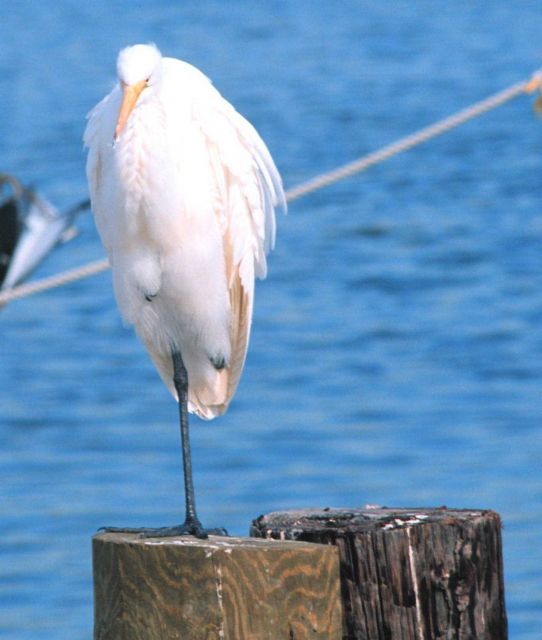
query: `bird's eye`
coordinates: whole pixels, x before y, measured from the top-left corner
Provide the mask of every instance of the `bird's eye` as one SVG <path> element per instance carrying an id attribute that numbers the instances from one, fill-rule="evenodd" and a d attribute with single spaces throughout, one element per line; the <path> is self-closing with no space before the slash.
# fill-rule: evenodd
<path id="1" fill-rule="evenodd" d="M 145 79 L 146 84 L 149 84 L 150 80 L 150 76 Z"/>

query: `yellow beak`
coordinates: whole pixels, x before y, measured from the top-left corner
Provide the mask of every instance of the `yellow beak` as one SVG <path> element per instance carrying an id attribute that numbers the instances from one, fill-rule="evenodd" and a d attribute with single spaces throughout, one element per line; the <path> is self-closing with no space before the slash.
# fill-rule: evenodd
<path id="1" fill-rule="evenodd" d="M 125 126 L 128 119 L 132 111 L 135 106 L 140 94 L 147 85 L 146 79 L 132 85 L 123 85 L 123 92 L 124 94 L 122 103 L 120 109 L 114 136 L 114 139 L 117 140 Z"/>

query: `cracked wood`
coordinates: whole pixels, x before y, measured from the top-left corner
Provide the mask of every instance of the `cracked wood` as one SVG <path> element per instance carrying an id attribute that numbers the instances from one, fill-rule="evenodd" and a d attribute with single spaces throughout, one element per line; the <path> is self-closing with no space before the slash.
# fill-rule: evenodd
<path id="1" fill-rule="evenodd" d="M 343 640 L 507 640 L 507 625 L 504 597 L 501 534 L 501 522 L 497 513 L 486 510 L 456 510 L 443 508 L 398 509 L 376 508 L 343 510 L 335 509 L 288 511 L 261 516 L 252 524 L 251 535 L 264 538 L 289 539 L 332 544 L 338 547 L 341 560 L 341 583 L 343 610 Z"/>

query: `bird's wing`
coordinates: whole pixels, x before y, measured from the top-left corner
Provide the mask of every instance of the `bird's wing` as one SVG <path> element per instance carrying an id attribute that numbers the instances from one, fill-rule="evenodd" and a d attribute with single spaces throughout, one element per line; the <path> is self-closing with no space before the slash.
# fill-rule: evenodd
<path id="1" fill-rule="evenodd" d="M 266 272 L 266 255 L 275 245 L 275 207 L 287 209 L 280 176 L 265 144 L 251 124 L 244 118 L 226 101 L 217 92 L 214 103 L 209 102 L 197 109 L 197 120 L 206 139 L 211 162 L 216 180 L 216 197 L 215 208 L 224 236 L 228 229 L 234 241 L 233 263 L 238 264 L 250 256 L 255 270 L 253 275 L 264 279 Z"/>
<path id="2" fill-rule="evenodd" d="M 232 315 L 231 336 L 232 351 L 227 373 L 227 400 L 224 410 L 235 391 L 243 368 L 249 340 L 252 315 L 255 277 L 264 278 L 267 271 L 266 254 L 273 248 L 275 240 L 275 207 L 286 208 L 284 193 L 280 176 L 266 146 L 252 125 L 216 92 L 213 100 L 205 100 L 194 112 L 198 114 L 197 120 L 206 141 L 215 182 L 215 210 L 223 238 L 226 274 Z"/>

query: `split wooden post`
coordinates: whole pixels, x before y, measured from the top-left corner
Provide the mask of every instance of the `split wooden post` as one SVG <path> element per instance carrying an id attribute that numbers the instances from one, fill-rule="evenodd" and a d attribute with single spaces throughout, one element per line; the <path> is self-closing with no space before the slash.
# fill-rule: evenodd
<path id="1" fill-rule="evenodd" d="M 95 615 L 94 640 L 290 640 L 340 640 L 342 634 L 338 552 L 335 548 L 300 542 L 213 537 L 203 541 L 192 537 L 139 539 L 136 534 L 100 533 L 93 537 Z"/>
<path id="2" fill-rule="evenodd" d="M 507 640 L 507 625 L 504 597 L 501 533 L 501 523 L 498 513 L 485 510 L 455 510 L 443 508 L 436 509 L 398 509 L 374 508 L 343 510 L 332 509 L 277 512 L 262 516 L 253 522 L 250 535 L 266 538 L 309 541 L 337 545 L 341 560 L 341 584 L 343 608 L 343 640 L 434 640 L 438 639 L 485 640 Z"/>

